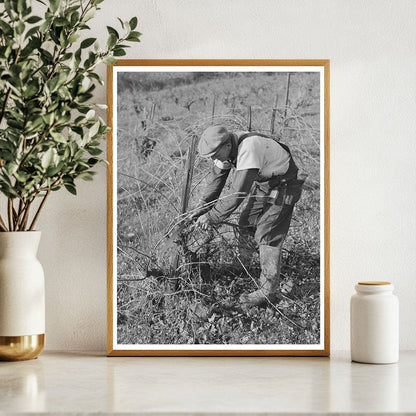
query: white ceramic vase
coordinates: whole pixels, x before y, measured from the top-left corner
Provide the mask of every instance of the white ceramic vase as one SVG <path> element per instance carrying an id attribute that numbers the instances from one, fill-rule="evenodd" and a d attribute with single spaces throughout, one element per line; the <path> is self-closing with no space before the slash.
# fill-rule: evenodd
<path id="1" fill-rule="evenodd" d="M 41 236 L 41 231 L 29 231 L 25 232 L 0 232 L 0 360 L 26 360 L 36 358 L 42 351 L 44 347 L 45 327 L 45 300 L 44 277 L 43 269 L 36 256 Z"/>

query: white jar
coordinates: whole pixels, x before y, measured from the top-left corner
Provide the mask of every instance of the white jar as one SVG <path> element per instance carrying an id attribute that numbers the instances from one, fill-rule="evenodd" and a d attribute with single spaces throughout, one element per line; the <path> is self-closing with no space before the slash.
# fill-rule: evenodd
<path id="1" fill-rule="evenodd" d="M 399 309 L 397 297 L 392 293 L 394 288 L 390 282 L 371 282 L 359 282 L 355 287 L 357 293 L 352 296 L 350 308 L 351 338 L 351 360 L 364 363 L 386 364 L 397 362 L 399 357 Z"/>

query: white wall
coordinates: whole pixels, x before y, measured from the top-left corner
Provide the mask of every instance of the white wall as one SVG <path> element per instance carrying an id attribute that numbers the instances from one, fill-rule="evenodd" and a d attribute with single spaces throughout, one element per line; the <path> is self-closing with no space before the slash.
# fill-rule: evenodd
<path id="1" fill-rule="evenodd" d="M 192 58 L 331 59 L 331 346 L 333 350 L 349 348 L 349 299 L 357 280 L 390 280 L 395 284 L 401 305 L 401 349 L 416 348 L 416 201 L 416 24 L 416 2 L 412 0 L 286 0 L 201 0 L 125 1 L 105 0 L 92 29 L 103 44 L 106 37 L 105 25 L 116 25 L 116 16 L 126 20 L 137 14 L 139 20 L 139 30 L 143 32 L 142 43 L 130 48 L 127 58 Z M 45 268 L 47 297 L 47 350 L 104 350 L 106 337 L 106 182 L 104 165 L 94 183 L 85 182 L 80 185 L 78 198 L 62 192 L 52 196 L 39 224 L 43 232 L 39 257 Z M 97 92 L 97 102 L 105 102 L 106 92 L 104 88 Z"/>

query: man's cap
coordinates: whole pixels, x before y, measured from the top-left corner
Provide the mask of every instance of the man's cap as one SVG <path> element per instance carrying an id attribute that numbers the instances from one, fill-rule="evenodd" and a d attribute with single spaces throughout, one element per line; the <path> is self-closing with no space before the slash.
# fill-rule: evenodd
<path id="1" fill-rule="evenodd" d="M 213 126 L 208 128 L 202 133 L 198 146 L 198 151 L 201 156 L 205 158 L 212 157 L 227 140 L 231 136 L 227 129 L 223 126 Z"/>

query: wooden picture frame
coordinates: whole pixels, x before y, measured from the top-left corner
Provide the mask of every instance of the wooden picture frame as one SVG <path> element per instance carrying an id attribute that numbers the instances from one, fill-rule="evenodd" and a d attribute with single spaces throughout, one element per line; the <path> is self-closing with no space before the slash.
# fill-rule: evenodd
<path id="1" fill-rule="evenodd" d="M 107 185 L 108 221 L 107 356 L 328 356 L 330 351 L 329 211 L 329 127 L 329 86 L 330 60 L 120 60 L 116 65 L 108 67 L 108 123 L 110 127 L 107 152 L 108 166 Z M 204 240 L 194 249 L 187 234 L 197 241 L 196 233 L 203 232 L 192 223 L 184 232 L 184 218 L 189 219 L 187 208 L 196 204 L 197 194 L 207 181 L 204 175 L 210 162 L 197 156 L 195 149 L 201 133 L 211 125 L 224 125 L 231 131 L 238 128 L 260 132 L 290 146 L 296 163 L 308 173 L 301 200 L 297 203 L 284 248 L 278 299 L 264 306 L 240 308 L 237 297 L 256 284 L 258 265 L 256 254 L 244 265 L 234 244 L 238 232 L 232 219 L 222 227 L 214 228 L 219 237 Z M 179 229 L 182 241 L 174 241 Z M 234 260 L 241 269 L 234 269 Z"/>

